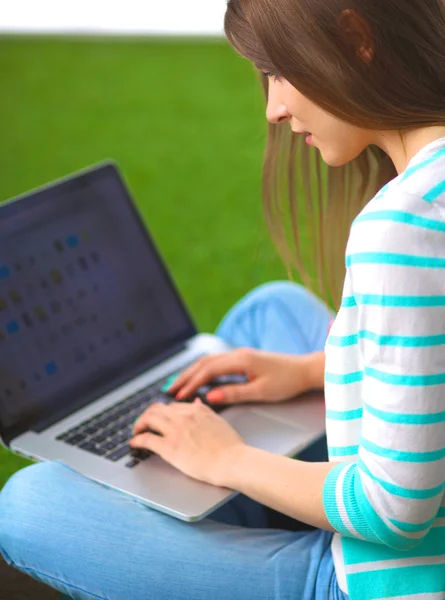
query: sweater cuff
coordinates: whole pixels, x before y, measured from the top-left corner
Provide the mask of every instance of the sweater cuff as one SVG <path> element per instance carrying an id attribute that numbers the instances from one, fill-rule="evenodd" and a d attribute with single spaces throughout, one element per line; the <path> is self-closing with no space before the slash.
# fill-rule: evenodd
<path id="1" fill-rule="evenodd" d="M 338 482 L 339 478 L 343 479 L 347 470 L 352 467 L 351 463 L 342 463 L 333 467 L 326 477 L 323 488 L 322 496 L 325 513 L 329 522 L 334 529 L 341 534 L 350 536 L 351 535 L 344 523 L 339 510 L 338 501 L 337 490 L 342 494 L 342 489 L 338 487 Z"/>

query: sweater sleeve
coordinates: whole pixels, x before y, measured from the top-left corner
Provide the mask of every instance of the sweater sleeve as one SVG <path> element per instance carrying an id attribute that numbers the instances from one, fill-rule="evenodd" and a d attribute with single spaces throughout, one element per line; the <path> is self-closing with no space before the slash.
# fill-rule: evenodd
<path id="1" fill-rule="evenodd" d="M 445 483 L 445 224 L 435 206 L 419 199 L 420 207 L 415 219 L 401 216 L 403 211 L 392 211 L 391 218 L 376 211 L 356 220 L 352 229 L 346 257 L 346 267 L 351 281 L 358 319 L 357 343 L 363 374 L 361 389 L 363 411 L 357 461 L 338 464 L 329 474 L 324 484 L 323 498 L 326 514 L 334 529 L 344 535 L 386 545 L 399 550 L 407 550 L 419 544 L 430 530 L 436 517 L 443 516 L 441 506 Z"/>

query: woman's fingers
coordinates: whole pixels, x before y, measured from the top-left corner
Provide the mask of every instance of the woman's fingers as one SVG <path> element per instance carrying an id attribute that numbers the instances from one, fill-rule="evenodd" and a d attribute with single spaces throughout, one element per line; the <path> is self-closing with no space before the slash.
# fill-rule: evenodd
<path id="1" fill-rule="evenodd" d="M 168 390 L 170 394 L 174 395 L 184 386 L 186 382 L 203 368 L 203 366 L 209 363 L 209 361 L 214 361 L 218 359 L 222 354 L 214 354 L 214 355 L 203 357 L 194 363 L 182 372 L 175 380 Z"/>
<path id="2" fill-rule="evenodd" d="M 199 368 L 194 371 L 178 390 L 175 397 L 179 400 L 191 397 L 196 390 L 203 385 L 207 384 L 216 377 L 230 373 L 236 372 L 240 372 L 240 364 L 236 365 L 233 355 L 228 354 L 226 355 L 220 355 L 218 359 L 204 363 Z"/>
<path id="3" fill-rule="evenodd" d="M 130 447 L 149 450 L 161 456 L 162 458 L 163 448 L 163 444 L 165 444 L 165 441 L 162 436 L 157 435 L 153 433 L 146 432 L 132 438 L 129 443 Z"/>
<path id="4" fill-rule="evenodd" d="M 210 391 L 207 395 L 207 400 L 211 403 L 216 403 L 235 404 L 241 402 L 257 402 L 261 396 L 260 392 L 261 382 L 255 381 L 250 383 L 222 386 Z"/>
<path id="5" fill-rule="evenodd" d="M 136 435 L 148 429 L 151 429 L 158 432 L 163 436 L 170 422 L 168 415 L 165 410 L 166 408 L 163 404 L 158 403 L 153 405 L 143 412 L 135 422 L 133 426 L 133 435 Z"/>

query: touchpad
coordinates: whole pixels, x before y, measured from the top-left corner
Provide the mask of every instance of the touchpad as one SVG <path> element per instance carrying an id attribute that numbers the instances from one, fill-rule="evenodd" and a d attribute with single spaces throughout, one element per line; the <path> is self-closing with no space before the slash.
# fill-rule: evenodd
<path id="1" fill-rule="evenodd" d="M 298 450 L 305 446 L 308 440 L 308 432 L 301 428 L 301 429 L 257 413 L 252 409 L 246 409 L 224 414 L 224 417 L 249 445 L 277 454 L 284 455 Z"/>

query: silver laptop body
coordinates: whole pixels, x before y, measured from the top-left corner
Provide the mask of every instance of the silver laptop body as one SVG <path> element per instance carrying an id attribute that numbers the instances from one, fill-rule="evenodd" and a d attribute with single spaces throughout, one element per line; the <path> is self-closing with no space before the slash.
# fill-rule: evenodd
<path id="1" fill-rule="evenodd" d="M 228 350 L 230 346 L 214 335 L 198 333 L 152 241 L 137 212 L 115 164 L 107 161 L 0 205 L 0 441 L 5 448 L 33 460 L 61 460 L 85 476 L 133 497 L 144 504 L 186 521 L 198 521 L 229 500 L 237 492 L 208 485 L 187 477 L 154 455 L 137 463 L 128 453 L 116 460 L 125 440 L 100 456 L 81 447 L 67 442 L 71 430 L 105 412 L 117 414 L 120 402 L 140 397 L 156 382 L 164 383 L 201 355 Z M 323 435 L 326 426 L 323 392 L 313 392 L 292 401 L 273 405 L 255 404 L 228 407 L 221 414 L 249 444 L 280 455 L 293 456 Z"/>

